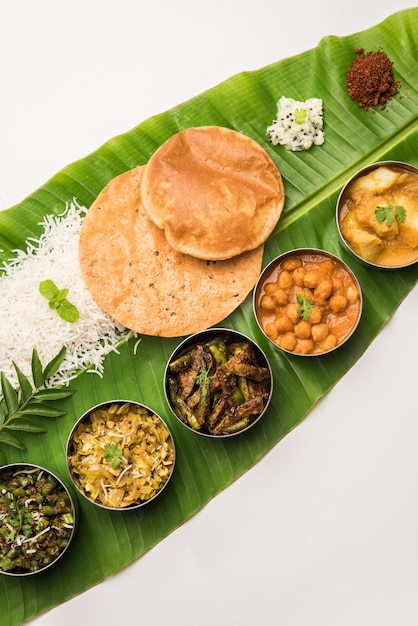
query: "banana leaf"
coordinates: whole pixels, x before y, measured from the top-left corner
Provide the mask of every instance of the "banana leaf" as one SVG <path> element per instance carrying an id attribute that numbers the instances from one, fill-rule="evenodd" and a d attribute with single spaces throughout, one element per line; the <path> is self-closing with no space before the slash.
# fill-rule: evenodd
<path id="1" fill-rule="evenodd" d="M 274 391 L 271 404 L 263 419 L 247 433 L 227 440 L 206 439 L 188 431 L 172 417 L 165 402 L 162 383 L 165 364 L 179 340 L 144 337 L 135 351 L 133 338 L 106 358 L 103 378 L 84 373 L 71 385 L 77 392 L 63 404 L 67 415 L 52 420 L 45 418 L 46 434 L 23 433 L 21 438 L 28 451 L 7 449 L 7 462 L 23 460 L 44 465 L 68 481 L 64 452 L 67 437 L 76 418 L 91 406 L 113 398 L 131 398 L 145 403 L 166 419 L 176 440 L 177 462 L 172 481 L 156 501 L 139 510 L 114 514 L 79 499 L 80 522 L 73 547 L 58 564 L 41 575 L 21 580 L 6 576 L 0 576 L 0 602 L 3 626 L 14 626 L 29 620 L 89 588 L 144 554 L 245 472 L 302 421 L 316 402 L 355 364 L 418 279 L 418 266 L 385 272 L 364 267 L 347 253 L 338 238 L 335 223 L 335 204 L 342 185 L 361 166 L 386 158 L 406 161 L 418 166 L 418 100 L 415 71 L 409 60 L 416 55 L 418 7 L 396 13 L 371 29 L 345 37 L 326 36 L 316 48 L 252 72 L 243 72 L 171 110 L 152 117 L 125 133 L 112 139 L 86 157 L 66 167 L 18 205 L 0 213 L 0 246 L 2 260 L 11 258 L 16 247 L 25 249 L 25 239 L 39 235 L 42 216 L 59 211 L 75 196 L 82 205 L 89 206 L 109 180 L 128 169 L 144 163 L 164 140 L 183 127 L 203 125 L 225 125 L 251 136 L 268 150 L 283 175 L 286 192 L 285 211 L 265 248 L 264 265 L 281 252 L 303 246 L 323 248 L 341 257 L 354 269 L 363 290 L 364 304 L 360 325 L 348 343 L 328 356 L 311 358 L 292 357 L 274 349 L 261 334 L 253 317 L 251 296 L 220 325 L 241 331 L 255 339 L 269 357 L 274 373 Z M 311 96 L 324 99 L 326 144 L 303 153 L 292 153 L 270 145 L 264 133 L 276 115 L 278 99 L 283 94 L 303 101 Z M 348 97 L 345 80 L 347 69 L 354 60 L 356 47 L 372 50 L 383 49 L 394 63 L 395 76 L 401 83 L 401 92 L 383 109 L 364 111 Z"/>

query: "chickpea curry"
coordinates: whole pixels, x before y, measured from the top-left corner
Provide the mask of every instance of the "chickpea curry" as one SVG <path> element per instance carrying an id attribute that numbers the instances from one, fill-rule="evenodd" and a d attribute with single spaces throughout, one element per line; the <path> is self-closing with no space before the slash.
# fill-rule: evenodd
<path id="1" fill-rule="evenodd" d="M 355 278 L 342 262 L 330 255 L 315 251 L 285 255 L 277 264 L 273 262 L 266 270 L 264 279 L 258 285 L 255 296 L 255 305 L 256 315 L 261 328 L 271 341 L 286 351 L 302 355 L 322 354 L 335 348 L 347 339 L 357 325 L 361 311 L 361 296 L 359 286 Z"/>

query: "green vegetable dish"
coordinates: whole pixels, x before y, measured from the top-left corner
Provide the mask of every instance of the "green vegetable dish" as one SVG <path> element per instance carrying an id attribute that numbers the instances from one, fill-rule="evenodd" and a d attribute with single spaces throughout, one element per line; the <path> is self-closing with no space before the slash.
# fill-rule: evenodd
<path id="1" fill-rule="evenodd" d="M 65 487 L 53 474 L 38 466 L 19 464 L 3 466 L 0 472 L 0 572 L 13 575 L 26 575 L 41 571 L 52 564 L 64 553 L 72 538 L 75 526 L 75 514 L 73 502 Z"/>
<path id="2" fill-rule="evenodd" d="M 270 399 L 272 388 L 272 375 L 269 363 L 259 347 L 242 334 L 224 329 L 215 328 L 199 333 L 187 339 L 176 349 L 168 363 L 166 371 L 166 397 L 176 417 L 195 432 L 209 436 L 229 436 L 243 431 L 255 423 L 263 413 Z"/>

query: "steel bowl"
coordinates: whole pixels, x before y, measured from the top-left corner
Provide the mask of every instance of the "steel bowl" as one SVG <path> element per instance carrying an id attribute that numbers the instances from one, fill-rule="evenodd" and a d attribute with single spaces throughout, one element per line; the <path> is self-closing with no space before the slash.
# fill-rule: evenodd
<path id="1" fill-rule="evenodd" d="M 252 339 L 237 331 L 225 328 L 213 327 L 189 336 L 180 343 L 173 352 L 167 362 L 164 375 L 164 390 L 167 403 L 173 414 L 184 427 L 197 434 L 213 438 L 225 438 L 244 433 L 257 424 L 265 413 L 270 402 L 273 388 L 273 374 L 267 358 L 262 350 Z M 243 358 L 250 358 L 247 372 L 236 360 Z M 239 352 L 244 346 L 245 353 L 230 361 L 233 350 Z M 186 376 L 190 376 L 188 390 L 183 384 Z M 200 353 L 190 358 L 196 351 Z"/>
<path id="2" fill-rule="evenodd" d="M 318 356 L 327 354 L 342 346 L 353 334 L 360 320 L 362 309 L 362 294 L 359 282 L 349 266 L 332 253 L 316 248 L 300 248 L 285 252 L 272 260 L 261 273 L 253 290 L 253 311 L 260 330 L 272 344 L 285 352 L 299 356 Z M 337 336 L 337 322 L 342 326 L 343 314 L 351 321 L 344 335 Z M 340 308 L 340 320 L 335 319 Z M 314 265 L 307 265 L 308 260 Z M 321 281 L 315 286 L 317 280 Z"/>
<path id="3" fill-rule="evenodd" d="M 406 208 L 403 224 L 401 216 L 393 219 L 396 205 L 402 209 L 407 202 L 410 207 L 415 206 L 415 215 L 418 215 L 418 191 L 411 191 L 402 193 L 402 181 L 397 182 L 391 197 L 389 193 L 391 189 L 388 185 L 390 180 L 376 174 L 375 189 L 370 200 L 373 204 L 374 210 L 374 216 L 370 211 L 366 214 L 370 217 L 365 221 L 364 216 L 361 217 L 361 223 L 351 217 L 353 206 L 361 208 L 361 199 L 357 198 L 355 206 L 350 195 L 354 184 L 359 184 L 359 179 L 370 180 L 365 178 L 379 168 L 385 168 L 381 171 L 399 171 L 405 174 L 411 174 L 417 177 L 416 185 L 418 189 L 418 168 L 402 161 L 387 160 L 373 163 L 362 168 L 358 171 L 346 182 L 339 195 L 336 207 L 336 224 L 342 242 L 352 255 L 363 264 L 372 268 L 381 270 L 400 269 L 415 264 L 418 260 L 418 245 L 411 243 L 411 234 L 406 234 L 405 226 L 408 222 L 408 213 L 412 208 Z M 395 258 L 394 253 L 395 242 L 399 241 L 396 231 L 402 236 L 403 261 Z M 382 215 L 378 217 L 378 210 L 389 209 L 392 204 L 391 210 L 393 222 L 391 227 L 387 227 L 389 223 Z M 412 235 L 412 239 L 418 240 L 418 234 Z M 417 224 L 414 232 L 418 230 Z"/>
<path id="4" fill-rule="evenodd" d="M 74 485 L 81 495 L 96 506 L 113 511 L 126 511 L 145 506 L 156 499 L 168 485 L 174 470 L 176 455 L 174 439 L 165 421 L 154 411 L 146 405 L 130 400 L 119 399 L 104 402 L 90 408 L 77 420 L 68 437 L 66 449 L 67 468 Z"/>
<path id="5" fill-rule="evenodd" d="M 60 478 L 48 469 L 31 463 L 13 463 L 0 467 L 0 545 L 1 549 L 0 566 L 0 573 L 16 577 L 23 577 L 41 573 L 58 563 L 70 547 L 76 528 L 76 500 L 72 497 L 70 490 Z"/>

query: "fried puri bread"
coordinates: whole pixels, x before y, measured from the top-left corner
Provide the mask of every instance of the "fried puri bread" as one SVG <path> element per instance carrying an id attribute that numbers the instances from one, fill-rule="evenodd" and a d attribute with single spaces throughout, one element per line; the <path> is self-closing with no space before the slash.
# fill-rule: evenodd
<path id="1" fill-rule="evenodd" d="M 284 204 L 284 188 L 281 175 L 273 161 L 261 145 L 249 137 L 239 132 L 219 126 L 204 126 L 185 129 L 169 137 L 151 156 L 146 166 L 141 189 L 142 204 L 150 219 L 160 228 L 164 230 L 168 243 L 177 251 L 206 260 L 223 260 L 256 248 L 265 241 L 272 232 L 282 212 Z"/>
<path id="2" fill-rule="evenodd" d="M 227 317 L 246 297 L 253 287 L 261 269 L 264 245 L 227 261 L 206 261 L 177 252 L 168 244 L 163 231 L 149 219 L 140 202 L 140 190 L 145 166 L 140 166 L 111 180 L 100 193 L 87 212 L 82 224 L 79 242 L 79 258 L 82 275 L 86 285 L 98 305 L 122 325 L 141 334 L 166 337 L 182 336 L 206 329 Z"/>

